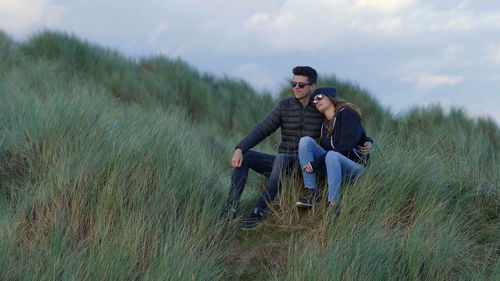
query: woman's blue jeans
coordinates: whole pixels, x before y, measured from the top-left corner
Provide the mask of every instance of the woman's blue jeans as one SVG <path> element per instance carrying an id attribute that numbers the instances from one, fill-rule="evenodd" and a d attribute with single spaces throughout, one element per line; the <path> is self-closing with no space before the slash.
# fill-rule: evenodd
<path id="1" fill-rule="evenodd" d="M 361 173 L 364 169 L 362 165 L 355 162 L 335 151 L 330 151 L 326 152 L 315 140 L 310 137 L 304 137 L 300 139 L 299 146 L 299 159 L 301 168 L 318 158 L 325 153 L 327 153 L 325 160 L 327 181 L 328 183 L 328 201 L 339 202 L 341 183 L 343 178 L 351 180 Z M 307 188 L 317 188 L 316 177 L 316 171 L 310 173 L 303 171 L 304 186 Z"/>

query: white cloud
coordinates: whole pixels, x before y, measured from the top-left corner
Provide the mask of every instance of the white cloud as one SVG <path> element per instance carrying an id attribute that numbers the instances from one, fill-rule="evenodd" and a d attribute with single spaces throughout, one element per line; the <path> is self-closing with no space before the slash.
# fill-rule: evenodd
<path id="1" fill-rule="evenodd" d="M 274 21 L 274 24 L 279 27 L 284 27 L 288 26 L 289 23 L 296 23 L 296 20 L 300 18 L 295 16 L 296 12 L 294 11 L 287 11 L 283 13 L 281 13 L 279 14 Z"/>
<path id="2" fill-rule="evenodd" d="M 433 31 L 467 31 L 471 30 L 476 27 L 479 23 L 479 21 L 474 21 L 474 19 L 466 15 L 461 15 L 455 16 L 455 18 L 452 14 L 446 21 L 447 22 L 441 22 L 435 23 L 430 26 L 430 30 Z"/>
<path id="3" fill-rule="evenodd" d="M 486 46 L 486 51 L 490 60 L 497 64 L 500 64 L 500 43 L 491 43 Z"/>
<path id="4" fill-rule="evenodd" d="M 147 43 L 151 45 L 152 44 L 156 43 L 160 37 L 164 32 L 168 30 L 169 26 L 166 20 L 161 20 L 152 32 L 151 32 Z"/>
<path id="5" fill-rule="evenodd" d="M 444 49 L 444 54 L 450 56 L 455 56 L 461 54 L 462 54 L 465 52 L 465 48 L 463 44 L 452 43 L 447 45 L 445 51 Z"/>
<path id="6" fill-rule="evenodd" d="M 397 1 L 399 0 L 359 0 L 354 2 L 354 7 L 358 9 L 368 9 L 372 10 L 374 9 L 379 12 L 391 14 L 400 11 L 409 7 L 414 4 L 415 0 L 403 0 Z"/>
<path id="7" fill-rule="evenodd" d="M 366 32 L 372 34 L 388 34 L 400 32 L 402 27 L 402 22 L 401 17 L 393 17 L 389 16 L 387 17 L 374 18 L 373 20 L 369 21 L 367 17 L 358 17 L 362 20 L 352 20 L 348 26 L 352 28 L 352 32 L 357 33 Z"/>
<path id="8" fill-rule="evenodd" d="M 60 19 L 68 10 L 67 6 L 63 5 L 59 5 L 52 3 L 52 0 L 0 0 L 0 28 L 5 30 L 10 33 L 17 33 L 22 32 L 36 25 L 39 27 L 44 26 L 52 27 L 56 25 Z"/>
<path id="9" fill-rule="evenodd" d="M 500 28 L 500 13 L 494 9 L 473 11 L 465 1 L 457 3 L 450 2 L 446 10 L 439 9 L 435 6 L 424 1 L 410 0 L 359 0 L 355 1 L 347 0 L 284 0 L 280 7 L 255 12 L 242 19 L 240 24 L 234 25 L 224 41 L 224 48 L 234 51 L 235 40 L 240 42 L 240 46 L 246 46 L 253 45 L 253 52 L 269 53 L 290 50 L 314 52 L 320 49 L 340 50 L 353 48 L 362 44 L 368 46 L 379 43 L 383 39 L 391 39 L 386 44 L 408 44 L 418 41 L 418 46 L 435 44 L 436 40 L 432 41 L 437 35 L 441 39 L 452 36 L 471 36 L 476 31 L 482 31 Z M 240 34 L 252 34 L 247 38 L 241 39 Z M 298 40 L 292 33 L 307 39 Z M 442 32 L 451 32 L 444 36 Z M 242 39 L 247 44 L 241 44 Z"/>
<path id="10" fill-rule="evenodd" d="M 249 26 L 257 26 L 261 24 L 266 24 L 269 20 L 269 16 L 265 13 L 255 13 L 257 14 L 253 14 L 250 19 L 246 21 L 246 25 Z"/>
<path id="11" fill-rule="evenodd" d="M 273 82 L 272 75 L 265 70 L 257 64 L 253 63 L 249 63 L 240 65 L 234 70 L 232 74 L 244 80 L 251 85 L 254 89 L 261 90 L 270 90 L 273 86 Z"/>
<path id="12" fill-rule="evenodd" d="M 214 19 L 216 20 L 211 20 L 204 22 L 201 24 L 200 29 L 202 31 L 209 31 L 209 30 L 214 28 L 221 24 L 221 21 L 218 19 Z"/>
<path id="13" fill-rule="evenodd" d="M 25 28 L 36 22 L 42 18 L 43 13 L 47 7 L 50 3 L 50 0 L 36 0 L 32 1 L 26 0 L 0 0 L 0 27 L 9 31 L 17 31 Z"/>
<path id="14" fill-rule="evenodd" d="M 445 85 L 454 85 L 463 81 L 464 77 L 463 76 L 443 75 L 438 75 L 427 73 L 418 73 L 403 77 L 401 80 L 409 83 L 416 84 L 420 88 L 434 88 Z"/>
<path id="15" fill-rule="evenodd" d="M 485 27 L 490 27 L 500 28 L 500 13 L 495 13 L 491 14 L 487 14 L 481 21 L 482 25 Z"/>
<path id="16" fill-rule="evenodd" d="M 267 53 L 272 52 L 280 52 L 285 50 L 315 51 L 320 48 L 334 50 L 351 48 L 360 44 L 359 40 L 351 40 L 364 37 L 371 40 L 378 40 L 382 37 L 394 37 L 400 35 L 411 34 L 419 30 L 427 30 L 429 24 L 427 20 L 428 10 L 419 9 L 415 0 L 405 0 L 401 1 L 391 0 L 360 0 L 356 1 L 342 0 L 312 0 L 308 1 L 286 0 L 278 9 L 259 12 L 254 13 L 242 20 L 242 25 L 233 27 L 233 32 L 228 32 L 228 37 L 224 42 L 227 49 L 230 45 L 233 52 L 232 44 L 235 34 L 248 33 L 252 34 L 246 45 L 250 45 L 257 41 L 254 51 Z M 235 41 L 241 41 L 238 37 Z M 367 44 L 366 40 L 361 44 Z"/>
<path id="17" fill-rule="evenodd" d="M 378 30 L 389 32 L 397 29 L 401 27 L 401 22 L 402 22 L 400 17 L 395 17 L 397 18 L 389 18 L 380 20 L 376 26 Z"/>
<path id="18" fill-rule="evenodd" d="M 67 6 L 59 5 L 50 5 L 48 9 L 45 10 L 45 14 L 44 15 L 43 20 L 47 26 L 52 27 L 56 26 L 59 22 L 62 17 L 67 13 L 69 9 Z"/>

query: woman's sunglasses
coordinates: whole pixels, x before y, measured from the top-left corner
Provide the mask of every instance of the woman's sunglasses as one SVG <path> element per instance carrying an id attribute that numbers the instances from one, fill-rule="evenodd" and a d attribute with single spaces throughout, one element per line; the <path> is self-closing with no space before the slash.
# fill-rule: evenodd
<path id="1" fill-rule="evenodd" d="M 298 84 L 299 88 L 303 88 L 307 85 L 311 85 L 311 83 L 307 83 L 299 82 L 292 81 L 291 84 L 292 88 L 295 88 Z"/>
<path id="2" fill-rule="evenodd" d="M 322 94 L 318 94 L 313 100 L 314 105 L 315 104 L 319 101 L 323 99 L 323 98 Z"/>

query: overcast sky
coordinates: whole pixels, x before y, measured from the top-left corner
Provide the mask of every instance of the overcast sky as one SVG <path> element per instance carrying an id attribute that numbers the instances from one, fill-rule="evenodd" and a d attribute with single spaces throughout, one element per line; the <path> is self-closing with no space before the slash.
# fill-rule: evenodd
<path id="1" fill-rule="evenodd" d="M 474 0 L 459 1 L 443 0 L 286 0 L 279 1 L 253 0 L 171 1 L 167 0 L 0 0 L 0 27 L 18 42 L 45 28 L 68 32 L 94 43 L 115 49 L 128 56 L 135 57 L 162 54 L 172 58 L 179 57 L 201 71 L 223 76 L 243 78 L 258 90 L 265 90 L 275 93 L 292 78 L 291 69 L 297 65 L 311 65 L 322 75 L 335 75 L 339 78 L 354 81 L 367 90 L 394 113 L 402 112 L 411 106 L 440 103 L 443 107 L 456 106 L 462 107 L 473 116 L 488 114 L 500 123 L 500 1 Z"/>

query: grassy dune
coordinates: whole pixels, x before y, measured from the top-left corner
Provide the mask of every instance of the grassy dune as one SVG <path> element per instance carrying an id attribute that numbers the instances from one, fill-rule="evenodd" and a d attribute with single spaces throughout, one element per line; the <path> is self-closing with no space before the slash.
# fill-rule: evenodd
<path id="1" fill-rule="evenodd" d="M 255 231 L 241 233 L 238 222 L 218 222 L 218 216 L 228 191 L 231 171 L 229 161 L 236 142 L 267 114 L 276 102 L 269 94 L 257 93 L 244 82 L 200 73 L 183 62 L 162 57 L 133 59 L 62 33 L 43 32 L 22 43 L 16 42 L 0 31 L 0 280 L 500 280 L 500 192 L 500 129 L 491 119 L 470 119 L 458 108 L 446 113 L 439 107 L 415 108 L 403 116 L 394 117 L 358 85 L 331 77 L 321 77 L 319 85 L 335 85 L 342 97 L 360 106 L 365 115 L 364 125 L 376 144 L 365 177 L 343 186 L 340 214 L 325 213 L 323 206 L 308 212 L 297 210 L 293 204 L 300 195 L 301 181 L 298 175 L 289 177 L 265 222 Z M 252 173 L 241 203 L 245 212 L 249 211 L 262 189 L 265 178 Z M 256 148 L 268 152 L 277 151 L 278 133 Z M 280 96 L 290 96 L 291 89 L 283 89 Z"/>

